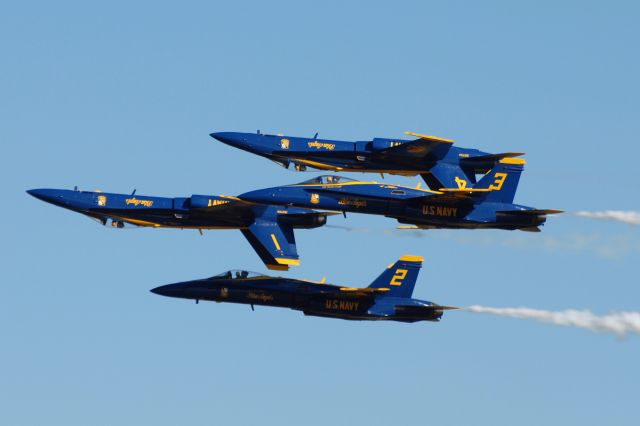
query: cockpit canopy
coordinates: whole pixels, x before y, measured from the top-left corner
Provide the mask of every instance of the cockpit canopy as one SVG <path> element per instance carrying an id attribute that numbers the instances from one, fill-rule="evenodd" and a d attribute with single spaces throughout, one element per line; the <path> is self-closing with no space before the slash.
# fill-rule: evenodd
<path id="1" fill-rule="evenodd" d="M 233 269 L 235 270 L 230 270 L 219 274 L 212 277 L 209 279 L 242 279 L 259 277 L 266 276 L 260 273 L 237 269 Z"/>
<path id="2" fill-rule="evenodd" d="M 340 176 L 330 175 L 323 175 L 315 178 L 304 181 L 299 184 L 343 184 L 349 182 L 354 182 L 358 180 Z"/>

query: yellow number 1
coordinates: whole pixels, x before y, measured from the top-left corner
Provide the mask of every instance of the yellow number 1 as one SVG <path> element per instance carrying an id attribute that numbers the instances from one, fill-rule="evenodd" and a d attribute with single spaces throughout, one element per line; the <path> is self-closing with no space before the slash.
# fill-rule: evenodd
<path id="1" fill-rule="evenodd" d="M 402 281 L 406 276 L 408 272 L 408 270 L 404 269 L 397 269 L 395 274 L 392 278 L 390 282 L 390 285 L 398 286 L 402 285 Z"/>

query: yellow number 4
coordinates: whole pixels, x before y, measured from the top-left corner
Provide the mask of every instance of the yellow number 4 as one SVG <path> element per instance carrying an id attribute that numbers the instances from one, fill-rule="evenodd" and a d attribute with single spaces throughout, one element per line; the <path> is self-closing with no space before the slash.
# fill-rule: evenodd
<path id="1" fill-rule="evenodd" d="M 500 191 L 507 177 L 507 173 L 503 173 L 499 172 L 495 174 L 495 178 L 494 183 L 487 189 Z"/>
<path id="2" fill-rule="evenodd" d="M 404 269 L 397 269 L 395 274 L 392 278 L 390 282 L 390 285 L 398 286 L 402 286 L 402 281 L 406 276 L 408 272 L 408 270 Z"/>

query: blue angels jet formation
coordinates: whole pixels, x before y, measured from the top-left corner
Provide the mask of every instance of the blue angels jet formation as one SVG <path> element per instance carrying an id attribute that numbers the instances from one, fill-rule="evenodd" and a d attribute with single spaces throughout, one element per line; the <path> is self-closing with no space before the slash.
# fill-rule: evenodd
<path id="1" fill-rule="evenodd" d="M 417 139 L 409 140 L 375 138 L 371 141 L 352 142 L 275 135 L 223 132 L 210 134 L 217 140 L 270 159 L 286 167 L 292 164 L 296 170 L 305 170 L 307 166 L 323 170 L 389 173 L 410 176 L 421 175 L 430 189 L 356 180 L 334 175 L 321 176 L 295 184 L 250 191 L 236 196 L 222 195 L 195 195 L 173 198 L 112 193 L 59 189 L 32 189 L 27 192 L 38 199 L 85 215 L 104 225 L 120 228 L 129 225 L 163 228 L 198 229 L 239 229 L 269 269 L 285 270 L 300 263 L 293 230 L 323 227 L 329 215 L 351 212 L 386 216 L 397 220 L 401 229 L 464 229 L 487 228 L 539 232 L 548 215 L 561 212 L 557 210 L 535 208 L 513 203 L 525 161 L 518 152 L 493 154 L 474 149 L 454 147 L 452 140 L 406 132 Z M 299 310 L 309 315 L 350 319 L 382 319 L 409 322 L 424 320 L 437 321 L 448 307 L 410 298 L 423 258 L 416 256 L 404 256 L 366 288 L 339 286 L 233 271 L 207 279 L 167 285 L 152 289 L 154 293 L 173 297 L 284 307 Z"/>

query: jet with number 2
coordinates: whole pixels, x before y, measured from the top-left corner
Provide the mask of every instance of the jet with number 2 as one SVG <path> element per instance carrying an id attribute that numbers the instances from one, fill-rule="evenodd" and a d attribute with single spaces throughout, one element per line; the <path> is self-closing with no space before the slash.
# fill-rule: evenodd
<path id="1" fill-rule="evenodd" d="M 525 160 L 516 158 L 504 158 L 472 188 L 442 188 L 438 191 L 372 182 L 358 181 L 337 176 L 322 176 L 297 184 L 258 190 L 239 195 L 239 198 L 250 202 L 312 208 L 346 213 L 351 212 L 380 215 L 396 219 L 403 224 L 411 224 L 400 229 L 467 228 L 491 228 L 539 232 L 548 214 L 560 213 L 560 210 L 541 210 L 513 203 L 519 180 Z"/>
<path id="2" fill-rule="evenodd" d="M 423 261 L 423 257 L 407 255 L 402 257 L 388 268 L 366 288 L 355 288 L 309 281 L 278 277 L 273 277 L 246 271 L 229 271 L 210 278 L 165 285 L 152 289 L 153 293 L 165 296 L 188 299 L 245 304 L 288 308 L 301 311 L 306 315 L 354 320 L 390 320 L 404 322 L 429 321 L 439 321 L 445 310 L 457 308 L 411 298 L 414 286 Z"/>
<path id="3" fill-rule="evenodd" d="M 294 236 L 294 229 L 308 229 L 323 226 L 329 213 L 319 212 L 303 208 L 294 208 L 254 204 L 231 196 L 221 195 L 193 195 L 189 197 L 170 198 L 150 196 L 120 194 L 60 189 L 34 189 L 26 192 L 38 199 L 85 215 L 105 225 L 110 222 L 113 228 L 124 228 L 125 224 L 161 228 L 202 229 L 239 229 L 269 269 L 288 270 L 289 266 L 300 264 Z"/>
<path id="4" fill-rule="evenodd" d="M 476 184 L 476 174 L 485 174 L 497 164 L 501 159 L 517 157 L 524 153 L 514 152 L 492 154 L 475 149 L 461 148 L 453 146 L 453 140 L 409 132 L 405 133 L 416 138 L 411 140 L 380 138 L 375 138 L 370 141 L 346 141 L 318 139 L 317 134 L 312 138 L 297 137 L 256 133 L 219 132 L 210 134 L 212 137 L 226 144 L 267 158 L 287 168 L 292 164 L 296 170 L 303 171 L 308 167 L 323 170 L 343 172 L 367 172 L 384 173 L 410 176 L 421 175 L 430 188 L 436 190 L 441 188 L 469 186 Z"/>

